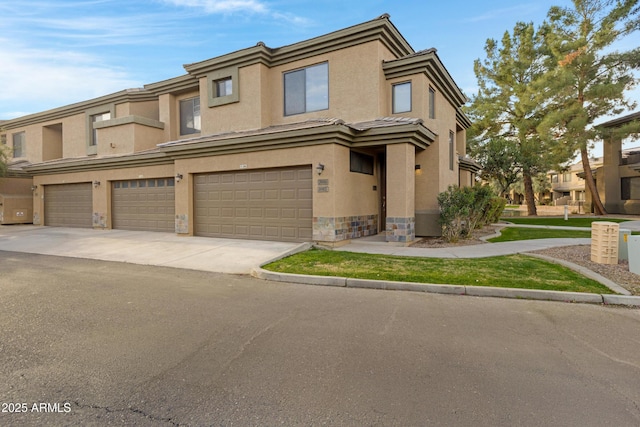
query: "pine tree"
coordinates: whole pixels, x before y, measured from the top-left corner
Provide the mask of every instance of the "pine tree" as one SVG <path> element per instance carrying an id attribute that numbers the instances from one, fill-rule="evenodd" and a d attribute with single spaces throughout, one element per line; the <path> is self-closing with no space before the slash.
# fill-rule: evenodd
<path id="1" fill-rule="evenodd" d="M 573 0 L 573 8 L 552 7 L 548 14 L 548 20 L 543 29 L 545 43 L 555 61 L 554 67 L 550 68 L 538 90 L 539 102 L 548 104 L 549 112 L 538 128 L 539 133 L 561 140 L 569 151 L 579 151 L 584 169 L 586 185 L 592 196 L 595 214 L 600 215 L 607 214 L 599 196 L 589 162 L 590 144 L 601 136 L 600 131 L 593 123 L 605 116 L 617 115 L 626 110 L 633 110 L 636 104 L 624 98 L 625 91 L 634 88 L 638 81 L 632 70 L 640 68 L 640 47 L 625 52 L 611 51 L 613 44 L 632 32 L 640 29 L 640 11 L 639 0 Z"/>
<path id="2" fill-rule="evenodd" d="M 521 171 L 525 190 L 525 198 L 529 215 L 537 215 L 533 185 L 533 178 L 542 172 L 546 172 L 551 166 L 567 160 L 567 154 L 556 148 L 557 142 L 552 138 L 541 138 L 538 128 L 546 114 L 545 104 L 539 102 L 539 96 L 535 91 L 538 81 L 546 74 L 548 67 L 544 41 L 532 23 L 517 22 L 513 30 L 513 35 L 506 31 L 500 43 L 492 39 L 487 40 L 485 47 L 486 60 L 475 60 L 474 69 L 478 82 L 479 90 L 467 112 L 474 123 L 470 133 L 470 144 L 473 153 L 482 154 L 492 150 L 497 140 L 502 144 L 510 144 L 509 148 L 501 147 L 504 154 L 512 156 L 510 170 L 504 170 L 505 177 L 517 170 Z"/>

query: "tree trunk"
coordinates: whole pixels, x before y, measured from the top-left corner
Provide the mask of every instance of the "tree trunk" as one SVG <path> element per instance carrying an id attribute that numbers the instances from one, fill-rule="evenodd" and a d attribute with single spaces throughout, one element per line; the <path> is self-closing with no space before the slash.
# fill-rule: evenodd
<path id="1" fill-rule="evenodd" d="M 604 207 L 600 198 L 594 178 L 592 173 L 587 150 L 585 147 L 580 149 L 583 168 L 585 175 L 585 182 L 588 189 L 591 195 L 595 215 L 606 215 L 606 211 Z"/>
<path id="2" fill-rule="evenodd" d="M 523 171 L 524 186 L 525 194 L 525 202 L 527 206 L 528 216 L 537 216 L 537 211 L 535 203 L 535 199 L 534 195 L 532 178 L 530 173 L 527 171 Z"/>

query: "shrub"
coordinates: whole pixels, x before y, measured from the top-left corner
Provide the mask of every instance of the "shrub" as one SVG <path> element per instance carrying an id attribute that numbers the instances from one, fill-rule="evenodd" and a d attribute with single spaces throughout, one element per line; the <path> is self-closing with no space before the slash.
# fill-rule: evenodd
<path id="1" fill-rule="evenodd" d="M 442 235 L 447 241 L 454 242 L 462 238 L 469 237 L 473 229 L 479 228 L 488 223 L 497 221 L 507 203 L 504 199 L 496 197 L 488 186 L 478 186 L 471 187 L 465 187 L 449 186 L 448 190 L 437 195 L 440 208 L 440 216 L 439 220 L 442 227 Z"/>

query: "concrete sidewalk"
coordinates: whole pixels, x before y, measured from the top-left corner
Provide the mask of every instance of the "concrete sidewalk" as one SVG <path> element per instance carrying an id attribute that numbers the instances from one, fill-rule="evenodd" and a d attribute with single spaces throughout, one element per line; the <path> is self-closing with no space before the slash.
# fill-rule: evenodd
<path id="1" fill-rule="evenodd" d="M 415 257 L 438 258 L 479 258 L 508 255 L 564 246 L 581 245 L 590 245 L 591 238 L 571 238 L 543 239 L 470 245 L 441 248 L 422 248 L 394 246 L 384 242 L 384 236 L 372 236 L 355 240 L 350 243 L 334 250 L 353 252 Z"/>

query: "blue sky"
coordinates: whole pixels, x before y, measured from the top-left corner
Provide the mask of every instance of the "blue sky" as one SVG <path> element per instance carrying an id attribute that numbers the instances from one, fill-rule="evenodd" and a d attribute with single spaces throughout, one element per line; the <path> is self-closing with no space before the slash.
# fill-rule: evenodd
<path id="1" fill-rule="evenodd" d="M 484 2 L 468 0 L 428 1 L 396 1 L 374 0 L 360 1 L 240 0 L 1 0 L 0 8 L 0 119 L 8 119 L 175 77 L 186 73 L 181 65 L 199 61 L 255 45 L 259 40 L 271 47 L 279 47 L 370 20 L 386 13 L 415 50 L 435 47 L 448 70 L 467 96 L 475 94 L 476 80 L 473 71 L 473 60 L 484 57 L 484 45 L 487 38 L 499 38 L 518 21 L 541 23 L 552 5 L 569 6 L 570 0 L 492 0 Z M 640 35 L 636 34 L 621 42 L 620 49 L 640 46 Z M 640 91 L 636 90 L 630 96 L 640 102 Z"/>

